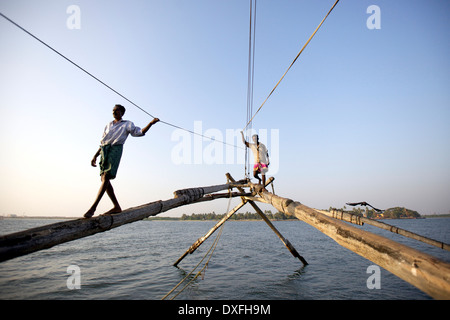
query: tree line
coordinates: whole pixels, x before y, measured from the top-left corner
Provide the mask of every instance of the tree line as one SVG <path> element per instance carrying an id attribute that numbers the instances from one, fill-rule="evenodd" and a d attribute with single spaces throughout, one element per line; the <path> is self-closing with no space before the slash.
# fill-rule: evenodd
<path id="1" fill-rule="evenodd" d="M 210 213 L 201 213 L 197 214 L 193 213 L 191 215 L 183 214 L 180 220 L 197 220 L 195 221 L 204 220 L 219 220 L 223 218 L 227 213 L 221 214 L 216 214 L 214 211 Z M 258 213 L 254 213 L 248 212 L 242 213 L 236 213 L 231 216 L 229 220 L 263 220 Z M 267 217 L 271 220 L 297 220 L 296 216 L 286 215 L 285 213 L 281 212 L 272 213 L 271 210 L 265 210 L 264 212 Z"/>

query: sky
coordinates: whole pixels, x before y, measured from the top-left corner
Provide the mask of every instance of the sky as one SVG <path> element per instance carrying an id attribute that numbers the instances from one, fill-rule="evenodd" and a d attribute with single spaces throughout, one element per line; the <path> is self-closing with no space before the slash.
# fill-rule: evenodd
<path id="1" fill-rule="evenodd" d="M 447 14 L 450 9 L 450 2 L 438 0 L 341 0 L 297 61 L 254 119 L 251 127 L 268 147 L 271 161 L 269 176 L 273 176 L 275 193 L 315 208 L 343 207 L 346 202 L 366 201 L 378 208 L 405 207 L 423 214 L 450 213 L 450 63 L 450 29 Z M 249 1 L 241 0 L 118 0 L 114 1 L 44 0 L 0 0 L 0 12 L 23 27 L 152 115 L 172 124 L 228 143 L 215 142 L 162 123 L 153 126 L 145 137 L 128 137 L 117 177 L 112 183 L 123 209 L 173 197 L 174 190 L 225 183 L 227 171 L 237 180 L 245 177 L 245 156 L 239 132 L 246 126 L 248 77 Z M 89 165 L 98 148 L 105 125 L 112 120 L 112 108 L 119 103 L 127 108 L 124 118 L 143 128 L 152 118 L 71 64 L 0 16 L 0 89 L 3 124 L 0 128 L 0 215 L 55 216 L 81 217 L 93 203 L 100 184 L 99 169 Z M 257 0 L 253 111 L 259 107 L 333 4 L 335 0 Z M 225 213 L 229 200 L 217 200 L 170 210 L 164 216 L 211 212 Z M 113 206 L 105 195 L 96 212 L 102 214 Z M 379 11 L 367 10 L 374 4 Z M 275 209 L 261 204 L 263 210 Z M 249 206 L 240 211 L 254 211 Z M 232 199 L 231 206 L 240 201 Z"/>

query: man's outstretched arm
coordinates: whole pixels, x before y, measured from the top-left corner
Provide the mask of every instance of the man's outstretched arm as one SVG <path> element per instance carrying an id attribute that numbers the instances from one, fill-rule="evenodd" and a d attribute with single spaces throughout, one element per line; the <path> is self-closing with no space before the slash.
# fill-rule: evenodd
<path id="1" fill-rule="evenodd" d="M 145 134 L 146 134 L 146 133 L 151 127 L 151 126 L 160 121 L 158 118 L 154 118 L 146 127 L 142 128 L 142 133 Z"/>

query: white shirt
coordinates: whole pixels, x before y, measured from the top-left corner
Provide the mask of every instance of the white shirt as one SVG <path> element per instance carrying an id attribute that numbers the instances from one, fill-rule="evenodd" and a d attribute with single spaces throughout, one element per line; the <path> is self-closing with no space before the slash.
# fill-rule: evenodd
<path id="1" fill-rule="evenodd" d="M 101 146 L 109 144 L 114 145 L 124 144 L 129 134 L 135 137 L 144 136 L 145 134 L 143 133 L 141 128 L 135 126 L 133 122 L 125 120 L 122 120 L 114 124 L 114 120 L 106 125 L 101 141 Z"/>
<path id="2" fill-rule="evenodd" d="M 269 162 L 268 151 L 265 145 L 261 143 L 260 142 L 258 147 L 256 144 L 250 143 L 249 144 L 254 156 L 255 163 L 261 163 L 268 164 Z"/>

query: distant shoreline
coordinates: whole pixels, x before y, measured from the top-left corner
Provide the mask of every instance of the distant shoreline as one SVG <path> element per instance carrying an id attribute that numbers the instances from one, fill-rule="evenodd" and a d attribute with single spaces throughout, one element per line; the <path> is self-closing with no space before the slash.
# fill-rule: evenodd
<path id="1" fill-rule="evenodd" d="M 78 219 L 83 217 L 72 217 L 50 216 L 18 216 L 14 217 L 8 216 L 0 216 L 0 220 L 3 219 L 43 219 L 66 220 L 73 220 Z M 211 221 L 219 221 L 219 219 L 203 220 L 184 220 L 180 217 L 160 217 L 154 216 L 156 217 L 149 217 L 142 220 L 149 221 L 196 221 L 200 222 Z M 408 217 L 404 218 L 396 218 L 398 219 L 393 218 L 375 219 L 373 220 L 406 220 L 410 219 L 417 220 L 432 218 L 450 218 L 450 214 L 443 214 L 441 215 L 437 214 L 435 215 L 423 215 L 419 218 L 412 218 Z M 235 220 L 231 219 L 228 221 L 264 221 L 260 219 L 243 219 Z M 301 220 L 295 219 L 269 219 L 272 221 L 299 221 Z"/>
<path id="2" fill-rule="evenodd" d="M 199 220 L 201 219 L 193 220 L 184 220 L 180 217 L 150 217 L 143 220 L 147 220 L 149 221 L 153 220 L 158 221 L 195 221 L 199 222 L 214 221 L 218 221 L 221 219 L 211 219 Z M 372 219 L 377 221 L 380 220 L 422 220 L 430 218 L 450 218 L 450 214 L 445 214 L 443 215 L 435 215 L 423 216 L 416 218 L 409 217 L 399 218 L 390 218 L 376 219 Z M 292 221 L 302 221 L 298 219 L 268 219 L 271 221 L 283 221 L 287 222 Z M 227 221 L 264 221 L 261 219 L 242 219 L 234 220 L 236 219 L 231 219 Z"/>

